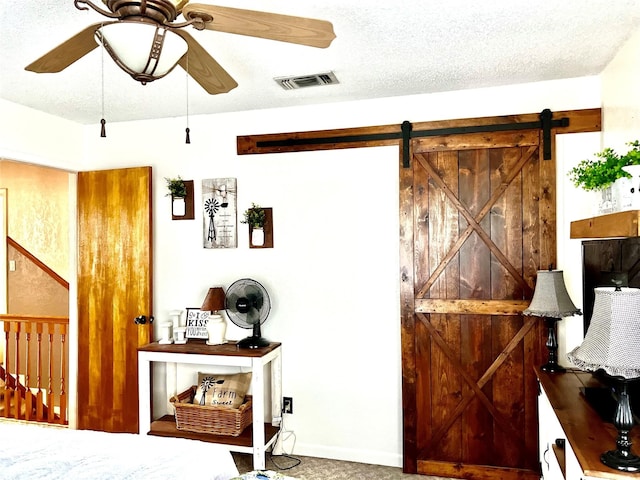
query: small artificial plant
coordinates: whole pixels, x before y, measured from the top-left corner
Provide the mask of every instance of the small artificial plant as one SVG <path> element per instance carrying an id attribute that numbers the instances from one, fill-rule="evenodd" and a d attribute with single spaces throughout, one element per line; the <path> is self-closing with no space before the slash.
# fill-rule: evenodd
<path id="1" fill-rule="evenodd" d="M 250 225 L 254 228 L 260 228 L 264 227 L 266 216 L 264 209 L 257 204 L 253 203 L 252 202 L 251 207 L 244 212 L 244 220 L 241 221 L 241 223 L 245 223 Z"/>
<path id="2" fill-rule="evenodd" d="M 186 187 L 182 178 L 179 176 L 176 178 L 169 178 L 165 177 L 165 178 L 169 192 L 166 196 L 171 196 L 175 198 L 185 198 L 187 195 Z"/>
<path id="3" fill-rule="evenodd" d="M 631 148 L 626 154 L 621 155 L 610 148 L 606 148 L 601 152 L 595 154 L 598 159 L 590 160 L 583 160 L 575 167 L 569 171 L 569 177 L 574 185 L 585 190 L 602 190 L 613 184 L 617 179 L 625 177 L 631 179 L 631 175 L 624 171 L 622 167 L 630 165 L 636 165 L 640 164 L 640 142 L 638 140 L 627 143 Z"/>

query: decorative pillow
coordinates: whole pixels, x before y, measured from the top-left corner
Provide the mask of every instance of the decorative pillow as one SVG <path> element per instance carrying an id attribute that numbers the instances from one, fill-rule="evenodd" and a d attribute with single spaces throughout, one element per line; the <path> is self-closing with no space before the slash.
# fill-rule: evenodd
<path id="1" fill-rule="evenodd" d="M 251 372 L 246 373 L 228 374 L 215 374 L 199 372 L 197 387 L 193 402 L 195 404 L 210 406 L 228 406 L 232 408 L 239 408 L 243 402 L 251 381 Z"/>

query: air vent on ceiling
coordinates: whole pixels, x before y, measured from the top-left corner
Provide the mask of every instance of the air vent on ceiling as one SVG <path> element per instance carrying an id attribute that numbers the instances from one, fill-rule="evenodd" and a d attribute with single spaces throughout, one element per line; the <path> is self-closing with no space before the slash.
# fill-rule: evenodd
<path id="1" fill-rule="evenodd" d="M 287 90 L 297 89 L 315 86 L 338 84 L 339 82 L 333 72 L 327 72 L 325 73 L 313 74 L 309 75 L 289 77 L 278 77 L 273 79 L 284 89 Z"/>

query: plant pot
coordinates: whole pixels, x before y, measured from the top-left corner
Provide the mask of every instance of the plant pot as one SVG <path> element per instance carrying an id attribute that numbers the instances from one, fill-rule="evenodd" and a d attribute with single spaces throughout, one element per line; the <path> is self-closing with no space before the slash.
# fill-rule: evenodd
<path id="1" fill-rule="evenodd" d="M 251 235 L 251 245 L 254 246 L 263 246 L 265 238 L 264 237 L 264 231 L 263 227 L 253 227 Z"/>
<path id="2" fill-rule="evenodd" d="M 186 213 L 186 205 L 185 198 L 181 197 L 172 197 L 172 215 L 175 216 L 184 216 Z"/>
<path id="3" fill-rule="evenodd" d="M 621 204 L 622 210 L 636 210 L 640 209 L 640 165 L 629 165 L 621 168 L 626 172 L 631 175 L 632 179 L 620 179 L 626 181 L 620 185 L 623 185 L 621 195 L 622 200 Z"/>
<path id="4" fill-rule="evenodd" d="M 603 215 L 612 213 L 617 210 L 618 206 L 617 204 L 618 196 L 615 192 L 619 191 L 612 185 L 599 190 L 593 192 L 595 197 L 596 205 L 597 205 L 595 215 Z"/>

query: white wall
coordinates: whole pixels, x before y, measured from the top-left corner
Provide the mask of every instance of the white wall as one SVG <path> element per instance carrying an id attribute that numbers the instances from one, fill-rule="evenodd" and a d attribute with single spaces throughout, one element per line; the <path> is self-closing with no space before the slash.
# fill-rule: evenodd
<path id="1" fill-rule="evenodd" d="M 596 216 L 597 199 L 597 192 L 586 192 L 573 186 L 568 176 L 569 171 L 583 159 L 592 158 L 594 153 L 601 150 L 601 132 L 595 132 L 585 133 L 556 136 L 557 168 L 556 184 L 557 188 L 557 246 L 558 268 L 563 270 L 566 287 L 573 302 L 578 308 L 583 309 L 582 274 L 582 260 L 581 239 L 570 239 L 570 221 Z M 583 338 L 583 319 L 582 314 L 565 318 L 558 323 L 558 355 L 559 363 L 564 366 L 571 366 L 566 359 L 566 353 L 580 344 Z"/>
<path id="2" fill-rule="evenodd" d="M 87 168 L 109 168 L 152 164 L 154 173 L 155 229 L 155 316 L 161 322 L 170 310 L 200 305 L 210 285 L 229 286 L 234 280 L 247 276 L 261 281 L 272 295 L 273 309 L 262 331 L 267 338 L 283 342 L 283 394 L 294 398 L 295 414 L 286 418 L 286 428 L 295 431 L 297 442 L 293 453 L 391 465 L 402 465 L 401 362 L 398 279 L 398 150 L 393 147 L 249 156 L 236 156 L 237 135 L 339 128 L 469 117 L 598 107 L 600 103 L 600 81 L 596 77 L 488 89 L 316 106 L 191 117 L 191 145 L 184 145 L 184 118 L 107 125 L 107 138 L 99 138 L 97 125 L 85 128 Z M 195 180 L 197 199 L 202 178 L 233 177 L 238 179 L 238 211 L 243 212 L 252 201 L 274 209 L 274 249 L 249 250 L 247 226 L 240 224 L 238 249 L 210 250 L 202 249 L 202 208 L 197 204 L 195 221 L 171 221 L 169 199 L 165 197 L 164 177 L 180 176 Z M 249 333 L 232 326 L 228 336 L 234 340 Z M 156 144 L 136 139 L 162 139 Z M 158 391 L 159 405 L 167 393 Z"/>
<path id="3" fill-rule="evenodd" d="M 0 99 L 0 159 L 15 160 L 73 171 L 82 169 L 83 145 L 83 129 L 81 125 L 32 109 Z"/>
<path id="4" fill-rule="evenodd" d="M 603 146 L 613 148 L 621 153 L 627 152 L 628 148 L 625 144 L 634 140 L 640 140 L 640 29 L 624 46 L 606 68 L 602 75 L 603 125 Z"/>

